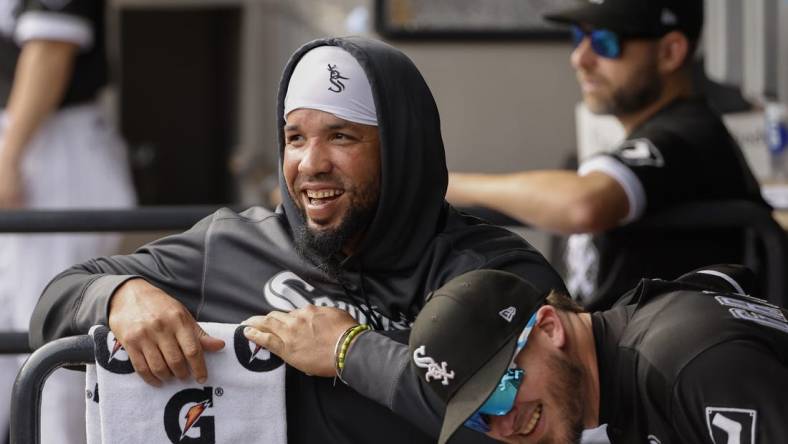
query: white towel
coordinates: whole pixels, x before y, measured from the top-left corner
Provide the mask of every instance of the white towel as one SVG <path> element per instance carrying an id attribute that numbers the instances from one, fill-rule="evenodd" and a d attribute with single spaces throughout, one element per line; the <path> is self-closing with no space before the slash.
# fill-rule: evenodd
<path id="1" fill-rule="evenodd" d="M 87 428 L 88 444 L 135 444 L 262 443 L 286 443 L 286 417 L 284 392 L 285 368 L 281 359 L 250 342 L 243 336 L 243 326 L 230 324 L 200 323 L 201 327 L 210 335 L 224 340 L 226 345 L 220 352 L 205 354 L 208 380 L 203 384 L 175 379 L 164 383 L 162 387 L 152 387 L 135 374 L 125 350 L 116 342 L 113 334 L 104 326 L 95 326 L 89 331 L 95 342 L 96 365 L 88 365 L 86 381 Z"/>

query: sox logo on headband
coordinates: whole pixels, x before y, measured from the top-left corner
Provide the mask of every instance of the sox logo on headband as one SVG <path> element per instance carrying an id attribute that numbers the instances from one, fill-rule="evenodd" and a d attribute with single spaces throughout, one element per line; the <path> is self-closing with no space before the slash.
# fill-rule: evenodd
<path id="1" fill-rule="evenodd" d="M 336 65 L 328 64 L 328 69 L 330 73 L 330 80 L 332 86 L 328 88 L 331 92 L 339 93 L 345 90 L 345 85 L 340 80 L 349 80 L 349 78 L 342 76 L 338 70 Z"/>
<path id="2" fill-rule="evenodd" d="M 377 126 L 377 116 L 371 87 L 367 76 L 359 62 L 348 51 L 335 46 L 320 46 L 306 53 L 298 62 L 290 78 L 284 104 L 284 117 L 294 110 L 303 108 L 314 109 L 330 113 L 345 120 L 363 124 Z"/>

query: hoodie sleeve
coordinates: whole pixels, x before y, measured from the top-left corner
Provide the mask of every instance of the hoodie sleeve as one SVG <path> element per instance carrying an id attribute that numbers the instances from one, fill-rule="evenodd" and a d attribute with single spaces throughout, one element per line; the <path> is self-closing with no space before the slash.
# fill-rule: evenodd
<path id="1" fill-rule="evenodd" d="M 383 405 L 437 439 L 441 428 L 445 407 L 441 400 L 425 385 L 420 382 L 419 376 L 411 365 L 407 341 L 409 331 L 387 332 L 374 331 L 359 336 L 348 351 L 342 376 L 348 385 L 361 394 Z M 551 290 L 566 291 L 563 283 L 558 275 L 541 256 L 536 253 L 508 252 L 487 261 L 483 266 L 476 268 L 489 268 L 509 271 L 527 279 L 545 292 Z M 496 442 L 483 435 L 463 427 L 452 437 L 452 443 L 477 443 Z"/>
<path id="2" fill-rule="evenodd" d="M 97 324 L 107 324 L 109 303 L 112 295 L 119 286 L 130 279 L 139 277 L 144 279 L 184 304 L 191 313 L 196 315 L 202 298 L 202 279 L 206 240 L 215 214 L 204 219 L 184 233 L 167 237 L 147 245 L 130 255 L 98 258 L 72 267 L 58 275 L 47 285 L 36 306 L 30 322 L 30 344 L 35 348 L 57 338 L 87 333 L 90 327 Z"/>
<path id="3" fill-rule="evenodd" d="M 387 336 L 391 332 L 370 332 L 360 336 L 353 343 L 349 351 L 342 376 L 349 386 L 361 394 L 385 406 L 437 440 L 440 432 L 445 406 L 427 387 L 419 382 L 418 375 L 410 365 L 408 346 Z M 470 443 L 476 444 L 497 442 L 468 428 L 460 428 L 450 441 L 457 444 Z"/>

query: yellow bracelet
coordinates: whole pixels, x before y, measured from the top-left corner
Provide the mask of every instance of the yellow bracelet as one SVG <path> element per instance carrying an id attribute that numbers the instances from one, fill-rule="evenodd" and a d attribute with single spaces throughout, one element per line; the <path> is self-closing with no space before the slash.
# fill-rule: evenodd
<path id="1" fill-rule="evenodd" d="M 337 376 L 342 381 L 341 374 L 344 367 L 346 355 L 351 343 L 360 334 L 373 328 L 369 325 L 365 324 L 359 324 L 349 328 L 340 336 L 335 349 L 335 368 Z"/>

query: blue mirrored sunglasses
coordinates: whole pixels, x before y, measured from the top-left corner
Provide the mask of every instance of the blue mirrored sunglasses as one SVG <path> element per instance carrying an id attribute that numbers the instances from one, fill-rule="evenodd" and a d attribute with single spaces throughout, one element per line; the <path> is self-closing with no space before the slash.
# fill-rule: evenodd
<path id="1" fill-rule="evenodd" d="M 529 320 L 518 339 L 516 347 L 509 368 L 501 378 L 494 391 L 472 416 L 467 420 L 464 425 L 473 430 L 483 433 L 490 432 L 490 427 L 483 415 L 499 416 L 503 416 L 509 413 L 512 409 L 520 386 L 525 376 L 525 370 L 516 367 L 514 362 L 520 351 L 524 348 L 531 330 L 535 324 L 536 320 L 536 313 Z"/>
<path id="2" fill-rule="evenodd" d="M 587 35 L 590 39 L 592 50 L 599 56 L 607 58 L 618 58 L 621 54 L 622 49 L 621 40 L 619 35 L 611 31 L 603 29 L 595 29 L 587 32 L 578 26 L 572 26 L 571 31 L 574 47 L 578 47 Z"/>

